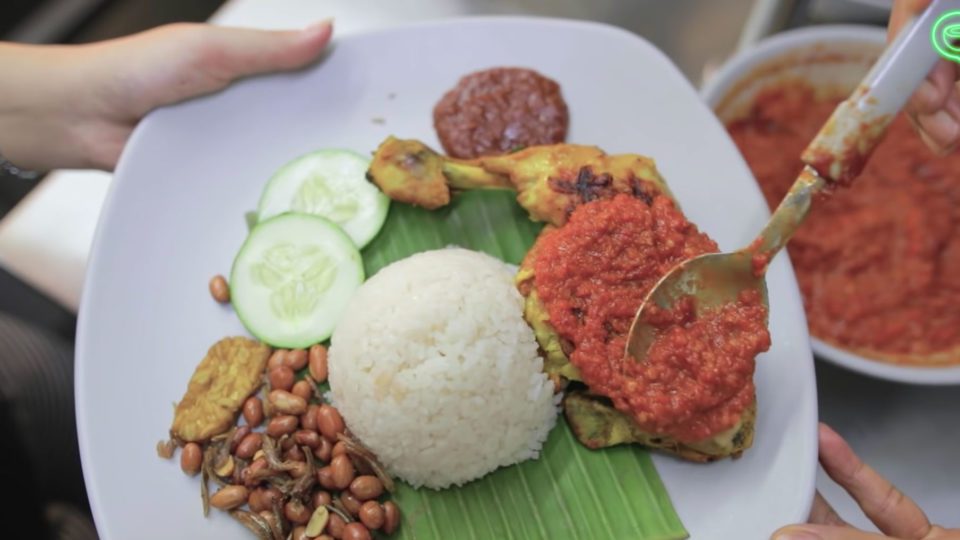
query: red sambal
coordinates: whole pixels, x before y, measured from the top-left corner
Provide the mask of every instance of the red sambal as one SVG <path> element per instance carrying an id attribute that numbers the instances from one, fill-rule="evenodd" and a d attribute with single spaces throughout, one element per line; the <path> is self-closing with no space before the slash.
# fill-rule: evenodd
<path id="1" fill-rule="evenodd" d="M 752 378 L 755 356 L 770 346 L 765 321 L 765 310 L 758 296 L 742 298 L 740 302 L 699 318 L 693 317 L 692 304 L 688 302 L 659 321 L 664 324 L 644 365 L 624 358 L 625 340 L 634 316 L 652 286 L 675 265 L 694 256 L 718 250 L 716 243 L 690 223 L 668 197 L 658 196 L 650 204 L 626 195 L 619 195 L 610 200 L 595 201 L 576 208 L 565 226 L 547 233 L 538 240 L 538 250 L 533 263 L 535 288 L 544 304 L 551 323 L 560 336 L 574 344 L 569 360 L 577 367 L 584 382 L 594 392 L 609 397 L 616 408 L 631 415 L 640 428 L 653 433 L 669 434 L 684 442 L 703 440 L 733 426 L 754 397 Z"/>
<path id="2" fill-rule="evenodd" d="M 845 348 L 870 351 L 900 361 L 920 361 L 914 356 L 944 351 L 960 346 L 960 154 L 936 158 L 923 144 L 902 115 L 889 126 L 885 140 L 874 151 L 863 172 L 850 188 L 839 189 L 814 205 L 804 224 L 787 245 L 801 289 L 812 335 Z M 778 204 L 801 170 L 800 154 L 840 101 L 818 99 L 811 88 L 797 84 L 768 90 L 756 98 L 749 115 L 727 127 L 752 170 L 771 208 Z"/>

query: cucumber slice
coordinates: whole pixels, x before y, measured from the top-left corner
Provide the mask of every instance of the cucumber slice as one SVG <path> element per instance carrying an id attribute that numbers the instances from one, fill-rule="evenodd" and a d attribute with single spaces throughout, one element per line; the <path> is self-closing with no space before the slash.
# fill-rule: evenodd
<path id="1" fill-rule="evenodd" d="M 390 199 L 364 177 L 371 161 L 360 154 L 346 150 L 328 149 L 314 152 L 295 159 L 283 167 L 273 175 L 264 188 L 258 207 L 258 220 L 262 221 L 285 212 L 307 213 L 323 216 L 340 225 L 360 249 L 373 239 L 382 227 L 390 204 Z"/>
<path id="2" fill-rule="evenodd" d="M 235 258 L 231 272 L 230 287 L 232 303 L 237 314 L 249 332 L 265 343 L 281 348 L 305 348 L 328 339 L 354 292 L 365 279 L 361 256 L 356 246 L 340 227 L 325 218 L 308 214 L 285 213 L 258 223 L 252 230 Z"/>

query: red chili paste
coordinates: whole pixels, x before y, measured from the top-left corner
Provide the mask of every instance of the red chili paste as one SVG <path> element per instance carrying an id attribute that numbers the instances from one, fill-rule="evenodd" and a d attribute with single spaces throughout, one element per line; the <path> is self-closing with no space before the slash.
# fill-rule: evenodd
<path id="1" fill-rule="evenodd" d="M 812 335 L 844 347 L 869 350 L 911 361 L 904 355 L 927 354 L 960 346 L 960 154 L 936 158 L 923 144 L 902 115 L 895 119 L 853 186 L 816 201 L 805 222 L 787 246 L 798 278 Z M 727 127 L 750 166 L 771 208 L 777 206 L 803 168 L 799 156 L 840 100 L 818 100 L 811 89 L 800 84 L 768 90 L 757 97 L 748 116 Z"/>
<path id="2" fill-rule="evenodd" d="M 753 398 L 752 378 L 755 355 L 770 345 L 759 297 L 748 297 L 731 306 L 699 318 L 693 317 L 692 303 L 687 302 L 658 322 L 664 323 L 645 363 L 639 364 L 624 358 L 626 337 L 635 314 L 652 286 L 675 265 L 696 255 L 717 251 L 717 245 L 688 221 L 669 198 L 657 195 L 650 205 L 627 195 L 618 195 L 610 200 L 599 200 L 578 207 L 564 226 L 549 232 L 538 240 L 538 251 L 533 262 L 534 284 L 557 333 L 575 346 L 569 358 L 592 391 L 609 397 L 616 408 L 631 415 L 641 429 L 654 433 L 669 434 L 684 442 L 706 439 L 734 425 Z M 736 339 L 727 339 L 734 330 Z"/>

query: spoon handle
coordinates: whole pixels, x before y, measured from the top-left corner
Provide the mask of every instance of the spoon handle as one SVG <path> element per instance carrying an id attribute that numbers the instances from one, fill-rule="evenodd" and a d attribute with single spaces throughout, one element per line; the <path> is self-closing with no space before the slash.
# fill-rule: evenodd
<path id="1" fill-rule="evenodd" d="M 802 155 L 802 160 L 828 181 L 848 185 L 861 171 L 869 155 L 877 145 L 889 124 L 942 56 L 938 48 L 954 55 L 960 62 L 960 50 L 954 46 L 955 32 L 960 29 L 960 12 L 951 15 L 951 11 L 960 10 L 960 0 L 934 0 L 922 14 L 907 23 L 879 58 L 851 96 L 840 104 Z"/>
<path id="2" fill-rule="evenodd" d="M 848 184 L 860 173 L 867 159 L 880 140 L 888 125 L 941 57 L 933 41 L 940 39 L 941 47 L 951 46 L 955 36 L 960 37 L 960 12 L 950 16 L 949 10 L 960 10 L 960 0 L 935 0 L 920 16 L 907 23 L 895 39 L 885 50 L 851 96 L 840 104 L 801 156 L 806 165 L 755 241 L 744 251 L 752 255 L 755 273 L 761 274 L 770 260 L 781 250 L 806 217 L 816 193 L 833 183 Z M 955 55 L 960 62 L 960 54 Z"/>

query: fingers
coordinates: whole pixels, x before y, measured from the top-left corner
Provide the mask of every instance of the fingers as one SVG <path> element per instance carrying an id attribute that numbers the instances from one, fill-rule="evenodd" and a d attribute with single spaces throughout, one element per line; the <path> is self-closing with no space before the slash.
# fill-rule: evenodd
<path id="1" fill-rule="evenodd" d="M 809 525 L 792 525 L 780 529 L 771 536 L 771 540 L 891 540 L 889 537 L 863 531 L 849 527 L 842 526 L 820 525 L 807 524 Z"/>
<path id="2" fill-rule="evenodd" d="M 887 41 L 890 42 L 895 37 L 902 27 L 908 20 L 921 12 L 930 4 L 930 0 L 896 0 L 891 10 L 891 14 L 889 19 Z"/>
<path id="3" fill-rule="evenodd" d="M 827 525 L 843 526 L 848 525 L 836 512 L 830 504 L 821 495 L 818 490 L 815 495 L 814 502 L 808 520 L 809 523 Z"/>
<path id="4" fill-rule="evenodd" d="M 912 96 L 905 109 L 907 114 L 922 140 L 933 152 L 943 155 L 952 152 L 960 141 L 960 101 L 955 84 L 958 73 L 956 64 L 944 60 L 939 62 Z M 897 0 L 892 8 L 888 26 L 888 42 L 894 38 L 908 20 L 922 11 L 930 4 L 930 0 Z"/>
<path id="5" fill-rule="evenodd" d="M 862 462 L 843 439 L 836 432 L 821 423 L 819 434 L 819 446 L 820 462 L 827 474 L 853 497 L 867 516 L 882 531 L 891 536 L 908 539 L 919 539 L 924 537 L 931 531 L 931 526 L 925 514 L 917 505 L 871 468 Z"/>

